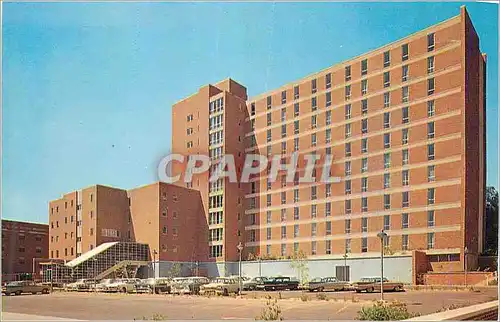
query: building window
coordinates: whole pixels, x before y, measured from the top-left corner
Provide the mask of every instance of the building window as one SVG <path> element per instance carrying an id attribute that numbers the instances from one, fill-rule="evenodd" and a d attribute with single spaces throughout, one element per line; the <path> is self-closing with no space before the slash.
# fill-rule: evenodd
<path id="1" fill-rule="evenodd" d="M 402 216 L 402 229 L 407 229 L 409 226 L 409 217 L 408 213 L 403 213 Z"/>
<path id="2" fill-rule="evenodd" d="M 325 253 L 327 254 L 331 254 L 331 242 L 332 241 L 328 240 L 326 241 L 325 242 Z"/>
<path id="3" fill-rule="evenodd" d="M 435 181 L 435 165 L 429 165 L 428 168 L 428 182 L 432 182 Z"/>
<path id="4" fill-rule="evenodd" d="M 402 123 L 405 124 L 409 122 L 409 107 L 403 107 L 402 110 Z"/>
<path id="5" fill-rule="evenodd" d="M 366 119 L 362 119 L 361 122 L 362 134 L 364 134 L 368 133 L 368 122 L 367 124 L 368 120 Z"/>
<path id="6" fill-rule="evenodd" d="M 311 253 L 312 255 L 316 255 L 317 253 L 317 243 L 316 241 L 312 241 L 311 244 Z"/>
<path id="7" fill-rule="evenodd" d="M 281 192 L 281 204 L 286 204 L 286 192 Z"/>
<path id="8" fill-rule="evenodd" d="M 361 141 L 361 153 L 367 153 L 368 149 L 367 148 L 368 140 L 367 138 L 363 138 Z"/>
<path id="9" fill-rule="evenodd" d="M 331 221 L 327 221 L 326 224 L 326 229 L 325 227 L 326 235 L 331 235 L 332 233 L 332 228 Z"/>
<path id="10" fill-rule="evenodd" d="M 389 194 L 385 194 L 384 197 L 384 209 L 387 210 L 391 208 L 391 199 Z"/>
<path id="11" fill-rule="evenodd" d="M 368 179 L 366 177 L 362 177 L 361 180 L 361 191 L 363 192 L 367 192 L 368 188 Z"/>
<path id="12" fill-rule="evenodd" d="M 345 242 L 345 253 L 351 253 L 351 239 L 349 238 L 350 239 L 346 239 Z"/>
<path id="13" fill-rule="evenodd" d="M 299 86 L 295 86 L 294 89 L 294 99 L 298 99 L 299 97 Z"/>
<path id="14" fill-rule="evenodd" d="M 409 184 L 409 170 L 403 170 L 402 173 L 402 185 L 404 186 L 408 186 Z"/>
<path id="15" fill-rule="evenodd" d="M 325 116 L 325 120 L 326 118 L 325 123 L 326 125 L 330 125 L 331 123 L 331 110 L 327 110 L 329 111 L 326 111 Z"/>
<path id="16" fill-rule="evenodd" d="M 294 207 L 294 220 L 299 220 L 299 209 L 298 207 Z"/>
<path id="17" fill-rule="evenodd" d="M 406 129 L 402 129 L 402 145 L 404 145 L 408 144 L 408 139 L 409 141 L 408 136 L 409 138 L 408 130 L 409 132 L 408 128 L 404 128 Z"/>
<path id="18" fill-rule="evenodd" d="M 351 85 L 346 85 L 345 88 L 345 100 L 349 100 L 351 97 Z"/>
<path id="19" fill-rule="evenodd" d="M 402 86 L 402 103 L 407 103 L 409 100 L 409 88 L 408 86 L 404 86 L 403 88 Z"/>
<path id="20" fill-rule="evenodd" d="M 327 89 L 331 88 L 331 73 L 329 73 L 325 75 L 325 81 L 326 87 Z"/>
<path id="21" fill-rule="evenodd" d="M 351 117 L 351 104 L 346 104 L 345 107 L 345 120 L 349 120 Z"/>
<path id="22" fill-rule="evenodd" d="M 351 219 L 346 219 L 345 222 L 345 232 L 346 234 L 350 234 L 351 232 Z"/>
<path id="23" fill-rule="evenodd" d="M 361 173 L 364 173 L 368 171 L 368 157 L 367 159 L 366 157 L 361 159 Z"/>
<path id="24" fill-rule="evenodd" d="M 362 115 L 366 115 L 368 112 L 368 101 L 367 99 L 363 99 L 361 102 L 361 111 Z"/>
<path id="25" fill-rule="evenodd" d="M 402 65 L 402 82 L 406 82 L 408 79 L 409 73 L 409 69 L 408 65 L 404 65 L 403 67 Z"/>
<path id="26" fill-rule="evenodd" d="M 325 134 L 325 143 L 331 143 L 331 129 L 326 129 Z"/>
<path id="27" fill-rule="evenodd" d="M 367 88 L 368 86 L 366 78 L 365 80 L 364 78 L 361 82 L 361 95 L 365 95 L 367 92 Z"/>
<path id="28" fill-rule="evenodd" d="M 345 164 L 345 176 L 350 176 L 352 171 L 350 170 L 352 170 L 351 167 L 351 161 L 346 161 Z"/>
<path id="29" fill-rule="evenodd" d="M 287 220 L 287 214 L 286 209 L 281 209 L 280 213 L 281 215 L 281 222 L 283 222 Z"/>
<path id="30" fill-rule="evenodd" d="M 312 223 L 311 226 L 311 236 L 314 237 L 317 235 L 317 225 L 316 223 Z"/>
<path id="31" fill-rule="evenodd" d="M 311 102 L 311 109 L 312 111 L 316 111 L 317 109 L 317 99 L 316 97 L 312 97 Z"/>
<path id="32" fill-rule="evenodd" d="M 390 217 L 389 215 L 385 215 L 384 218 L 384 229 L 385 231 L 390 230 Z"/>
<path id="33" fill-rule="evenodd" d="M 390 148 L 390 133 L 385 133 L 384 136 L 384 148 Z"/>
<path id="34" fill-rule="evenodd" d="M 429 249 L 433 249 L 434 247 L 435 240 L 435 236 L 433 232 L 427 234 L 427 248 Z"/>
<path id="35" fill-rule="evenodd" d="M 430 205 L 435 203 L 435 188 L 428 188 L 427 199 L 427 204 Z"/>
<path id="36" fill-rule="evenodd" d="M 430 95 L 434 94 L 435 88 L 435 83 L 434 78 L 430 78 L 429 80 L 428 78 L 427 84 L 428 82 L 428 87 L 427 85 L 428 90 L 427 91 L 428 95 Z"/>
<path id="37" fill-rule="evenodd" d="M 431 100 L 427 102 L 427 111 L 428 117 L 431 117 L 435 115 L 435 109 L 434 100 Z"/>
<path id="38" fill-rule="evenodd" d="M 311 186 L 311 200 L 313 200 L 317 199 L 317 186 L 313 186 L 312 188 Z"/>
<path id="39" fill-rule="evenodd" d="M 402 235 L 402 250 L 406 251 L 407 249 L 408 251 L 408 235 Z"/>
<path id="40" fill-rule="evenodd" d="M 434 33 L 431 33 L 427 35 L 427 48 L 428 52 L 433 51 L 435 46 L 435 37 Z"/>
<path id="41" fill-rule="evenodd" d="M 351 180 L 345 180 L 345 193 L 346 195 L 351 194 Z"/>
<path id="42" fill-rule="evenodd" d="M 93 232 L 93 228 L 90 228 L 90 233 L 89 231 L 90 236 L 93 236 L 94 230 Z"/>
<path id="43" fill-rule="evenodd" d="M 281 237 L 282 239 L 286 239 L 286 226 L 282 226 L 281 229 Z"/>
<path id="44" fill-rule="evenodd" d="M 313 94 L 317 92 L 317 81 L 316 79 L 312 79 L 311 82 L 311 93 Z"/>
<path id="45" fill-rule="evenodd" d="M 328 182 L 325 186 L 325 196 L 327 197 L 331 197 L 331 184 L 329 183 Z"/>
<path id="46" fill-rule="evenodd" d="M 384 169 L 386 169 L 390 168 L 391 164 L 391 154 L 389 153 L 384 153 Z"/>
<path id="47" fill-rule="evenodd" d="M 384 173 L 384 189 L 390 188 L 390 173 Z"/>
<path id="48" fill-rule="evenodd" d="M 435 59 L 434 61 L 434 56 L 431 56 L 427 58 L 427 70 L 428 74 L 432 74 L 434 71 L 434 67 L 435 69 L 434 65 Z"/>
<path id="49" fill-rule="evenodd" d="M 361 200 L 361 211 L 363 212 L 367 212 L 368 210 L 368 204 L 367 197 L 362 197 Z"/>
<path id="50" fill-rule="evenodd" d="M 251 116 L 254 116 L 256 111 L 255 105 L 254 101 L 252 104 L 251 102 Z"/>
<path id="51" fill-rule="evenodd" d="M 383 76 L 384 88 L 390 86 L 390 72 L 388 71 L 386 72 L 384 72 Z"/>
<path id="52" fill-rule="evenodd" d="M 325 106 L 327 107 L 331 106 L 332 100 L 331 96 L 331 92 L 327 92 L 326 95 L 326 101 Z"/>
<path id="53" fill-rule="evenodd" d="M 383 126 L 385 130 L 386 129 L 390 127 L 390 112 L 384 112 L 384 116 L 383 117 L 384 122 Z"/>
<path id="54" fill-rule="evenodd" d="M 368 251 L 367 238 L 365 237 L 362 238 L 361 252 L 363 252 L 363 253 Z"/>
<path id="55" fill-rule="evenodd" d="M 409 151 L 408 149 L 404 149 L 403 151 L 402 149 L 402 163 L 403 167 L 404 165 L 408 165 L 409 161 Z"/>
<path id="56" fill-rule="evenodd" d="M 351 143 L 349 142 L 347 143 L 345 143 L 345 155 L 346 157 L 350 157 L 351 155 Z"/>
<path id="57" fill-rule="evenodd" d="M 345 205 L 345 212 L 346 214 L 350 214 L 352 210 L 351 205 L 351 201 L 352 200 L 348 199 L 344 201 Z"/>
<path id="58" fill-rule="evenodd" d="M 361 232 L 367 232 L 368 230 L 368 219 L 366 217 L 362 217 L 361 220 Z"/>
<path id="59" fill-rule="evenodd" d="M 311 118 L 311 128 L 313 129 L 317 127 L 317 115 L 312 115 Z"/>
<path id="60" fill-rule="evenodd" d="M 409 56 L 409 45 L 407 44 L 403 44 L 401 48 L 402 48 L 402 61 L 404 61 L 408 60 Z"/>
<path id="61" fill-rule="evenodd" d="M 427 138 L 429 139 L 433 139 L 434 137 L 434 122 L 429 122 L 427 125 Z"/>
<path id="62" fill-rule="evenodd" d="M 282 125 L 281 130 L 281 136 L 282 138 L 286 137 L 286 125 Z"/>
<path id="63" fill-rule="evenodd" d="M 294 226 L 294 238 L 300 237 L 299 236 L 299 225 L 297 224 L 295 225 Z"/>
<path id="64" fill-rule="evenodd" d="M 294 121 L 294 134 L 299 134 L 299 121 L 297 120 L 298 121 Z"/>
<path id="65" fill-rule="evenodd" d="M 266 245 L 266 253 L 267 255 L 271 255 L 271 245 Z"/>
<path id="66" fill-rule="evenodd" d="M 347 82 L 351 80 L 351 66 L 346 66 L 345 69 L 345 81 Z"/>
<path id="67" fill-rule="evenodd" d="M 281 244 L 281 256 L 285 256 L 286 254 L 286 244 Z"/>
<path id="68" fill-rule="evenodd" d="M 294 253 L 297 254 L 299 250 L 299 244 L 298 242 L 294 242 L 293 247 L 294 245 Z"/>
<path id="69" fill-rule="evenodd" d="M 390 92 L 385 92 L 384 95 L 384 108 L 389 107 L 390 105 Z"/>
<path id="70" fill-rule="evenodd" d="M 281 104 L 285 104 L 286 102 L 287 97 L 286 96 L 287 92 L 286 94 L 286 90 L 284 91 L 282 91 L 281 94 Z"/>
<path id="71" fill-rule="evenodd" d="M 294 152 L 299 150 L 299 140 L 298 138 L 294 138 Z"/>
<path id="72" fill-rule="evenodd" d="M 362 76 L 367 74 L 368 68 L 368 64 L 367 59 L 365 59 L 361 61 L 361 74 Z"/>
<path id="73" fill-rule="evenodd" d="M 402 207 L 404 208 L 409 207 L 409 193 L 408 191 L 404 191 L 403 193 L 402 191 Z"/>
<path id="74" fill-rule="evenodd" d="M 389 67 L 390 65 L 390 51 L 386 51 L 385 53 L 384 51 L 384 67 Z"/>
<path id="75" fill-rule="evenodd" d="M 325 204 L 325 217 L 327 217 L 331 216 L 331 203 L 329 202 Z"/>
<path id="76" fill-rule="evenodd" d="M 429 210 L 427 213 L 427 226 L 430 227 L 434 227 L 435 223 L 434 212 L 433 210 Z"/>
<path id="77" fill-rule="evenodd" d="M 427 148 L 428 154 L 428 160 L 431 161 L 429 160 L 434 160 L 435 156 L 434 144 L 432 143 L 433 144 L 428 144 Z"/>
<path id="78" fill-rule="evenodd" d="M 316 146 L 317 142 L 317 138 L 316 133 L 313 133 L 311 136 L 311 144 L 312 146 Z"/>

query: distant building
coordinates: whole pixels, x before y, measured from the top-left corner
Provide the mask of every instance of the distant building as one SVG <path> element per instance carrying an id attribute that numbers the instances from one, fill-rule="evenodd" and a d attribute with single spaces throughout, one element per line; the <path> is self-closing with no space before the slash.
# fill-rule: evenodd
<path id="1" fill-rule="evenodd" d="M 23 274 L 28 274 L 37 273 L 36 264 L 38 260 L 47 259 L 49 254 L 48 250 L 49 244 L 49 228 L 47 224 L 43 224 L 8 220 L 2 220 L 2 281 L 16 280 L 21 279 Z"/>

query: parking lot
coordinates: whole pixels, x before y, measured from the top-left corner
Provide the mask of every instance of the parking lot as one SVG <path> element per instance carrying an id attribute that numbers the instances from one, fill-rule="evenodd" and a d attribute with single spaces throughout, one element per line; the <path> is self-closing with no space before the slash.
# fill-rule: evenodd
<path id="1" fill-rule="evenodd" d="M 285 291 L 281 292 L 245 292 L 243 298 L 225 297 L 180 296 L 168 295 L 104 293 L 57 292 L 47 295 L 2 296 L 3 311 L 7 312 L 76 319 L 150 319 L 155 315 L 165 319 L 247 319 L 254 320 L 265 306 L 266 296 L 280 298 L 278 302 L 285 320 L 298 319 L 356 319 L 357 313 L 363 305 L 371 305 L 372 301 L 378 299 L 380 294 L 376 293 L 366 294 L 359 294 L 352 292 L 324 292 L 328 300 L 319 299 L 317 293 L 297 291 Z M 483 288 L 472 291 L 468 290 L 452 291 L 410 291 L 384 294 L 386 299 L 405 302 L 411 312 L 426 314 L 438 311 L 445 307 L 471 305 L 497 299 L 497 288 Z"/>

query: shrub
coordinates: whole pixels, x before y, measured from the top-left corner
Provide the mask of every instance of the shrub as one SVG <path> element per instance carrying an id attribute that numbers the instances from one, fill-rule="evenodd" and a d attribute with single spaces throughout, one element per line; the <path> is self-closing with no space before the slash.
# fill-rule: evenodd
<path id="1" fill-rule="evenodd" d="M 260 316 L 256 317 L 255 320 L 273 321 L 278 320 L 283 320 L 281 308 L 279 306 L 276 299 L 273 300 L 269 295 L 265 306 L 262 310 Z"/>
<path id="2" fill-rule="evenodd" d="M 167 317 L 161 314 L 155 313 L 154 313 L 151 318 L 144 316 L 141 318 L 134 318 L 134 322 L 136 320 L 140 320 L 144 321 L 148 320 L 159 321 L 167 320 Z"/>
<path id="3" fill-rule="evenodd" d="M 305 294 L 302 294 L 300 298 L 301 298 L 301 300 L 305 302 L 309 300 L 309 296 Z"/>
<path id="4" fill-rule="evenodd" d="M 416 316 L 407 310 L 406 304 L 399 302 L 385 303 L 381 301 L 378 301 L 370 307 L 364 306 L 358 313 L 358 319 L 361 320 L 385 321 L 404 320 Z"/>
<path id="5" fill-rule="evenodd" d="M 318 300 L 324 300 L 328 301 L 328 297 L 323 293 L 317 293 L 316 296 Z"/>

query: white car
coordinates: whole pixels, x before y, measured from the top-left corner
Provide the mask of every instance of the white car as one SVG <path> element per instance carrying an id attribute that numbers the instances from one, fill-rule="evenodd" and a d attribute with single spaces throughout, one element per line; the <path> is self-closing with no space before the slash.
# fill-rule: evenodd
<path id="1" fill-rule="evenodd" d="M 107 287 L 111 284 L 115 282 L 115 279 L 102 279 L 96 286 L 96 291 L 99 292 L 107 292 Z"/>
<path id="2" fill-rule="evenodd" d="M 201 285 L 207 284 L 210 282 L 208 278 L 204 277 L 187 277 L 183 278 L 175 278 L 172 280 L 171 291 L 174 294 L 198 294 L 200 290 Z"/>
<path id="3" fill-rule="evenodd" d="M 221 278 L 216 278 L 210 281 L 210 283 L 206 284 L 200 286 L 200 295 L 208 294 L 212 294 L 228 296 L 231 293 L 239 294 L 239 283 L 236 279 L 223 277 L 219 277 Z"/>
<path id="4" fill-rule="evenodd" d="M 136 280 L 134 279 L 117 279 L 105 286 L 105 292 L 115 292 L 130 293 L 135 292 L 135 288 Z"/>
<path id="5" fill-rule="evenodd" d="M 64 289 L 67 291 L 88 291 L 92 287 L 94 282 L 93 280 L 85 279 L 80 279 L 75 282 L 71 283 L 65 285 Z"/>

